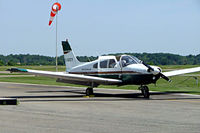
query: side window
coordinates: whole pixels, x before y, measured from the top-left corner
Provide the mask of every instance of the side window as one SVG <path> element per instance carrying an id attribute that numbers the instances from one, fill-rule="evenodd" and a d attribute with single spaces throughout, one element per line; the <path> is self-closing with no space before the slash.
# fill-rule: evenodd
<path id="1" fill-rule="evenodd" d="M 95 63 L 93 66 L 93 68 L 97 68 L 98 64 L 99 63 Z"/>
<path id="2" fill-rule="evenodd" d="M 108 60 L 103 60 L 105 61 L 101 61 L 100 64 L 100 68 L 107 68 L 107 66 Z"/>
<path id="3" fill-rule="evenodd" d="M 108 64 L 109 68 L 115 68 L 113 67 L 117 64 L 116 63 L 114 59 L 110 59 L 109 62 L 109 66 Z"/>

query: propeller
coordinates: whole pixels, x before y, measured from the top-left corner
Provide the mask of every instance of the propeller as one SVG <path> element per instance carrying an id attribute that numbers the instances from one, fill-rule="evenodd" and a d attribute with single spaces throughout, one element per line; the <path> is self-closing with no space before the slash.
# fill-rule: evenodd
<path id="1" fill-rule="evenodd" d="M 159 74 L 160 76 L 161 77 L 167 81 L 170 82 L 172 81 L 166 76 L 160 72 Z"/>
<path id="2" fill-rule="evenodd" d="M 141 63 L 146 66 L 148 69 L 147 71 L 150 72 L 155 70 L 149 65 L 144 62 Z"/>
<path id="3" fill-rule="evenodd" d="M 171 80 L 161 72 L 161 69 L 160 72 L 158 74 L 159 76 L 169 82 L 171 82 Z M 147 71 L 150 72 L 154 71 L 154 69 L 149 65 L 144 62 L 141 63 L 148 68 Z"/>

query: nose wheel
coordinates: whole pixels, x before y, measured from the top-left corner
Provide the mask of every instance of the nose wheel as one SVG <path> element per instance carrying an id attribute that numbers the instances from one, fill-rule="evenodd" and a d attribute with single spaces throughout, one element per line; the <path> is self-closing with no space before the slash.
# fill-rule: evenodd
<path id="1" fill-rule="evenodd" d="M 145 98 L 149 98 L 150 97 L 149 88 L 146 86 L 142 86 L 138 88 L 141 90 L 142 94 L 144 97 Z"/>

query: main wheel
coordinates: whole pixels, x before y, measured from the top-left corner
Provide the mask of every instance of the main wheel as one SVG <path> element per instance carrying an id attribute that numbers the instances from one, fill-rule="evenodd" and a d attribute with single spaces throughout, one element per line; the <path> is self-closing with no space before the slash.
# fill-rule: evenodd
<path id="1" fill-rule="evenodd" d="M 150 97 L 149 88 L 147 86 L 143 86 L 141 89 L 142 93 L 144 97 L 145 98 L 149 98 Z"/>
<path id="2" fill-rule="evenodd" d="M 90 87 L 86 89 L 86 96 L 94 95 L 93 94 L 93 88 L 90 88 Z"/>

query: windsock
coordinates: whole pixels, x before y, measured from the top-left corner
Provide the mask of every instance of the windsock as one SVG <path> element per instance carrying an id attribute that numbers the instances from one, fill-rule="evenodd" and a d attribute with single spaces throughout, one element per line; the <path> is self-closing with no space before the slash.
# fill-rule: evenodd
<path id="1" fill-rule="evenodd" d="M 61 4 L 57 2 L 58 3 L 54 3 L 52 7 L 52 9 L 50 15 L 49 26 L 50 26 L 55 16 L 60 9 L 61 11 Z"/>

